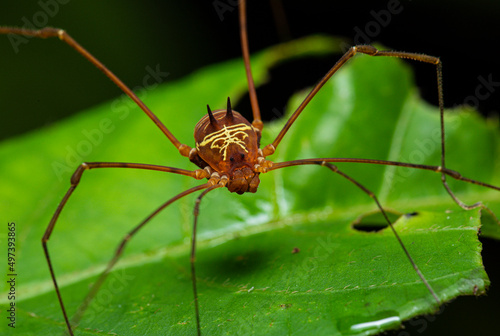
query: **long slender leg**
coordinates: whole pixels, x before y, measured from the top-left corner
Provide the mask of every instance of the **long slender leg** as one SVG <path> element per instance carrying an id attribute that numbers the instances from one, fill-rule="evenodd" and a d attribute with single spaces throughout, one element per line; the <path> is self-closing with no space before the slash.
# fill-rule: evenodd
<path id="1" fill-rule="evenodd" d="M 329 79 L 344 65 L 353 57 L 358 53 L 366 54 L 372 56 L 385 56 L 409 59 L 422 62 L 434 64 L 437 68 L 439 104 L 441 119 L 441 127 L 442 139 L 444 139 L 444 130 L 443 113 L 444 109 L 443 105 L 441 65 L 439 58 L 423 54 L 392 51 L 380 51 L 374 47 L 369 45 L 358 45 L 350 48 L 315 86 L 306 97 L 288 120 L 283 128 L 273 142 L 263 148 L 263 153 L 265 157 L 273 154 L 281 141 L 289 129 L 309 103 Z M 442 151 L 443 155 L 442 160 L 442 167 L 444 160 L 444 145 L 442 145 Z"/>
<path id="2" fill-rule="evenodd" d="M 106 268 L 93 285 L 83 302 L 78 309 L 71 322 L 71 325 L 76 326 L 86 310 L 88 306 L 99 290 L 99 289 L 106 279 L 108 275 L 122 254 L 126 245 L 134 235 L 154 217 L 168 206 L 181 198 L 194 192 L 208 188 L 213 184 L 207 181 L 207 183 L 194 187 L 182 192 L 170 199 L 159 207 L 139 224 L 126 234 L 118 246 L 112 258 L 107 265 Z"/>
<path id="3" fill-rule="evenodd" d="M 332 163 L 355 163 L 372 164 L 392 166 L 407 167 L 416 169 L 427 170 L 447 175 L 457 180 L 481 186 L 500 191 L 500 187 L 489 184 L 464 177 L 458 172 L 447 168 L 443 168 L 440 166 L 436 166 L 410 163 L 393 161 L 369 159 L 353 158 L 314 158 L 310 159 L 305 159 L 283 162 L 273 162 L 271 168 L 266 168 L 264 172 L 281 168 L 292 165 L 309 164 L 305 162 L 315 162 L 322 161 Z"/>
<path id="4" fill-rule="evenodd" d="M 130 168 L 170 172 L 193 177 L 197 179 L 205 178 L 209 176 L 207 171 L 200 169 L 193 171 L 170 167 L 146 164 L 130 163 L 95 162 L 89 163 L 82 163 L 75 171 L 71 178 L 71 185 L 62 200 L 59 204 L 50 222 L 42 239 L 42 243 L 46 242 L 49 238 L 62 209 L 73 192 L 79 183 L 82 175 L 85 170 L 97 168 Z"/>
<path id="5" fill-rule="evenodd" d="M 58 206 L 50 221 L 42 238 L 42 244 L 51 276 L 67 327 L 70 335 L 73 335 L 69 321 L 62 299 L 53 268 L 47 245 L 58 218 L 62 210 L 75 189 L 78 185 L 84 171 L 88 169 L 99 168 L 129 168 L 153 170 L 180 174 L 194 177 L 200 179 L 208 176 L 208 172 L 200 169 L 195 171 L 190 171 L 176 168 L 152 165 L 147 164 L 125 163 L 95 162 L 91 163 L 82 163 L 75 171 L 71 178 L 71 185 Z"/>
<path id="6" fill-rule="evenodd" d="M 193 213 L 194 213 L 194 220 L 192 236 L 191 243 L 191 254 L 190 258 L 191 270 L 191 277 L 193 289 L 195 308 L 196 321 L 197 335 L 201 336 L 200 320 L 199 313 L 199 305 L 197 293 L 196 278 L 195 266 L 196 256 L 196 237 L 197 225 L 199 214 L 199 208 L 202 198 L 209 192 L 217 188 L 223 187 L 227 184 L 227 179 L 223 179 L 219 183 L 208 188 L 203 191 L 198 197 L 196 201 Z"/>
<path id="7" fill-rule="evenodd" d="M 443 174 L 440 176 L 449 176 L 454 179 L 477 185 L 495 190 L 500 191 L 500 187 L 478 181 L 462 176 L 459 172 L 440 166 L 425 165 L 401 162 L 382 160 L 351 158 L 316 158 L 314 159 L 305 159 L 272 164 L 271 168 L 264 168 L 263 171 L 264 172 L 292 165 L 308 164 L 307 162 L 313 162 L 309 164 L 314 164 L 319 161 L 333 163 L 331 162 L 340 163 L 357 163 L 372 164 L 394 166 L 405 167 L 424 170 L 427 170 Z M 470 210 L 479 207 L 483 209 L 489 213 L 500 226 L 500 220 L 494 213 L 494 212 L 481 202 L 475 203 L 474 205 L 470 206 L 463 204 L 453 193 L 448 186 L 446 182 L 443 183 L 447 191 L 455 202 L 460 206 L 466 210 Z"/>
<path id="8" fill-rule="evenodd" d="M 375 194 L 351 177 L 341 171 L 333 164 L 320 159 L 318 160 L 300 160 L 276 163 L 270 170 L 300 165 L 319 165 L 324 166 L 343 177 L 355 185 L 370 197 L 372 198 L 383 215 L 386 221 L 390 227 L 412 266 L 420 278 L 434 298 L 438 305 L 442 304 L 439 297 L 430 285 L 423 274 L 418 267 L 409 253 L 394 227 L 393 227 L 392 223 L 383 209 Z"/>
<path id="9" fill-rule="evenodd" d="M 253 116 L 253 120 L 252 125 L 256 128 L 261 131 L 263 128 L 263 123 L 261 119 L 260 110 L 258 103 L 256 91 L 254 82 L 251 70 L 249 51 L 247 30 L 246 15 L 246 0 L 240 0 L 239 7 L 240 34 L 242 51 L 248 85 L 249 94 L 251 103 Z"/>
<path id="10" fill-rule="evenodd" d="M 442 71 L 442 63 L 438 57 L 422 54 L 406 52 L 392 51 L 381 51 L 370 45 L 358 45 L 350 48 L 315 86 L 292 115 L 288 120 L 283 128 L 273 142 L 262 149 L 264 157 L 272 155 L 283 138 L 289 129 L 305 108 L 326 82 L 344 65 L 353 57 L 358 53 L 365 54 L 371 56 L 381 56 L 401 58 L 432 64 L 436 66 L 440 120 L 441 146 L 441 165 L 438 167 L 441 172 L 441 180 L 443 185 L 448 193 L 457 204 L 463 209 L 468 210 L 479 207 L 485 208 L 485 206 L 480 202 L 471 205 L 467 205 L 458 199 L 446 182 L 446 176 L 445 151 L 444 105 L 443 94 Z"/>
<path id="11" fill-rule="evenodd" d="M 67 32 L 62 29 L 48 27 L 37 30 L 27 29 L 12 27 L 0 27 L 0 34 L 11 34 L 36 37 L 39 38 L 47 38 L 56 37 L 63 41 L 78 52 L 100 70 L 126 94 L 137 104 L 156 125 L 167 137 L 183 156 L 188 157 L 191 150 L 191 147 L 181 143 L 179 141 L 158 118 L 137 96 L 133 91 L 129 88 L 113 73 L 97 59 L 70 36 Z"/>

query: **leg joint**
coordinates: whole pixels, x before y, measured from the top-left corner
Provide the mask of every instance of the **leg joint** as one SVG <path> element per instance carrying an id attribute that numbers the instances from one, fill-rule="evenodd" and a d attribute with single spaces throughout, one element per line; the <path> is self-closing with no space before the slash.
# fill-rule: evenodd
<path id="1" fill-rule="evenodd" d="M 373 56 L 377 55 L 379 51 L 374 47 L 370 45 L 358 45 L 353 47 L 354 51 Z"/>
<path id="2" fill-rule="evenodd" d="M 86 163 L 82 163 L 81 165 L 77 167 L 77 168 L 73 174 L 70 181 L 71 181 L 71 185 L 74 186 L 78 185 L 79 183 L 84 170 L 90 169 L 89 165 Z"/>

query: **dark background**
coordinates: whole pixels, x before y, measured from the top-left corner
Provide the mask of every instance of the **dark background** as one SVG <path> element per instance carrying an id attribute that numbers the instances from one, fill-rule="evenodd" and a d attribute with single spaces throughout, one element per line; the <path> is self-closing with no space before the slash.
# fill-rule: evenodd
<path id="1" fill-rule="evenodd" d="M 179 78 L 205 65 L 240 56 L 237 9 L 224 12 L 222 22 L 214 7 L 215 0 L 176 1 L 142 1 L 138 2 L 65 0 L 67 4 L 60 4 L 56 14 L 48 17 L 48 25 L 64 28 L 130 86 L 140 85 L 145 74 L 144 67 L 159 64 L 170 73 L 168 80 Z M 500 75 L 496 52 L 500 35 L 500 2 L 495 0 L 455 1 L 401 0 L 398 8 L 402 8 L 401 13 L 392 16 L 389 23 L 370 39 L 383 44 L 392 49 L 419 52 L 441 57 L 444 65 L 445 102 L 447 106 L 463 104 L 481 84 L 478 77 L 500 82 Z M 32 39 L 15 53 L 6 37 L 1 37 L 0 42 L 0 105 L 2 115 L 0 140 L 42 126 L 120 94 L 117 88 L 72 50 L 56 39 L 49 41 Z M 357 30 L 366 31 L 366 25 L 375 20 L 371 11 L 379 12 L 387 8 L 389 1 L 309 1 L 284 1 L 284 11 L 289 25 L 290 35 L 294 38 L 319 32 L 356 39 Z M 269 104 L 261 97 L 264 112 L 282 104 L 290 94 L 290 82 L 300 88 L 313 83 L 333 64 L 331 58 L 326 62 L 316 61 L 290 69 L 273 77 L 272 96 Z M 280 42 L 270 4 L 271 0 L 252 1 L 248 7 L 250 43 L 251 50 L 256 51 Z M 0 24 L 22 26 L 24 18 L 33 23 L 43 10 L 37 1 L 9 2 L 0 4 Z M 435 103 L 435 74 L 433 66 L 413 63 L 422 95 Z M 494 92 L 478 106 L 481 112 L 490 115 L 498 112 L 500 104 L 500 92 L 494 87 Z M 220 3 L 233 3 L 237 0 L 216 0 Z M 54 3 L 61 0 L 42 0 Z M 357 42 L 370 42 L 358 38 Z M 490 93 L 482 89 L 481 93 Z"/>
<path id="2" fill-rule="evenodd" d="M 237 8 L 224 12 L 222 21 L 215 9 L 213 0 L 177 1 L 113 1 L 63 0 L 68 4 L 60 4 L 55 15 L 47 15 L 48 25 L 63 28 L 112 70 L 129 86 L 141 85 L 146 66 L 160 65 L 162 70 L 170 72 L 169 81 L 179 78 L 203 66 L 240 56 Z M 500 82 L 497 47 L 500 40 L 500 2 L 496 0 L 453 0 L 433 1 L 401 0 L 398 8 L 403 8 L 399 14 L 392 15 L 390 21 L 369 41 L 357 38 L 357 43 L 378 42 L 392 49 L 419 52 L 441 57 L 443 63 L 446 107 L 461 104 L 474 95 L 481 84 L 480 77 Z M 12 137 L 43 126 L 121 94 L 113 84 L 72 50 L 56 39 L 48 41 L 32 39 L 15 53 L 6 36 L 0 36 L 0 139 Z M 373 13 L 387 8 L 389 1 L 283 1 L 284 11 L 292 38 L 320 32 L 355 40 L 359 31 L 366 31 L 366 24 L 375 21 Z M 495 327 L 500 310 L 498 261 L 485 259 L 493 285 L 487 297 L 458 299 L 445 309 L 436 321 L 427 323 L 425 329 L 417 321 L 417 327 L 408 326 L 407 332 L 413 335 L 424 333 L 464 335 L 472 334 L 493 335 L 498 330 L 488 329 Z M 323 75 L 333 63 L 331 56 L 328 60 L 320 59 L 298 62 L 294 67 L 277 70 L 270 83 L 259 95 L 263 112 L 283 106 L 292 91 L 311 85 Z M 248 7 L 250 47 L 253 52 L 275 44 L 283 39 L 276 28 L 269 0 L 251 1 Z M 33 23 L 34 17 L 43 18 L 43 9 L 37 1 L 3 1 L 0 7 L 0 25 L 23 26 L 23 18 Z M 432 103 L 436 103 L 435 70 L 432 65 L 413 64 L 421 94 Z M 479 100 L 478 108 L 486 116 L 498 116 L 500 101 L 499 85 L 487 98 Z M 485 241 L 485 257 L 499 252 L 498 242 Z M 249 111 L 248 107 L 241 105 L 236 108 L 241 112 Z M 220 0 L 219 3 L 234 3 L 236 0 Z M 483 88 L 481 94 L 490 93 Z"/>

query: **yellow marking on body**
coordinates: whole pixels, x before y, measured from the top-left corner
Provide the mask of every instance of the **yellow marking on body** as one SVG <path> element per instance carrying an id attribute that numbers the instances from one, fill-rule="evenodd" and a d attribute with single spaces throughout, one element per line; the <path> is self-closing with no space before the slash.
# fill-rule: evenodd
<path id="1" fill-rule="evenodd" d="M 244 151 L 248 153 L 243 140 L 248 137 L 248 134 L 244 131 L 253 129 L 252 127 L 242 123 L 238 124 L 227 127 L 224 124 L 223 128 L 206 136 L 201 143 L 197 144 L 197 147 L 205 146 L 211 143 L 210 149 L 218 148 L 219 152 L 223 152 L 223 160 L 226 160 L 227 154 L 227 149 L 230 144 L 234 144 L 240 146 Z M 242 135 L 241 139 L 237 136 Z"/>

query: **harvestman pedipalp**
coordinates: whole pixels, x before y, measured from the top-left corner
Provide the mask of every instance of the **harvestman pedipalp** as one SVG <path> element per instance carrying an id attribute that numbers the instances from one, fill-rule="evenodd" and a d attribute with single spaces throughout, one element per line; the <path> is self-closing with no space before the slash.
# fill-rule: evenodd
<path id="1" fill-rule="evenodd" d="M 428 170 L 440 173 L 443 185 L 454 201 L 462 208 L 468 210 L 479 207 L 492 212 L 481 203 L 470 205 L 465 204 L 458 199 L 446 183 L 446 176 L 459 180 L 500 191 L 498 187 L 463 177 L 458 172 L 445 168 L 445 152 L 441 63 L 437 57 L 413 53 L 392 51 L 381 51 L 371 46 L 365 45 L 354 46 L 348 50 L 312 90 L 292 115 L 273 142 L 260 149 L 261 132 L 264 126 L 261 120 L 254 82 L 251 73 L 246 25 L 245 1 L 240 1 L 240 27 L 243 56 L 247 77 L 253 116 L 252 124 L 232 109 L 229 97 L 226 109 L 213 111 L 208 106 L 208 112 L 198 123 L 195 128 L 195 148 L 182 144 L 143 102 L 118 78 L 63 30 L 54 28 L 46 28 L 39 30 L 33 30 L 5 27 L 0 28 L 0 34 L 17 34 L 42 38 L 57 37 L 73 48 L 98 68 L 134 101 L 158 127 L 176 148 L 182 156 L 186 157 L 201 169 L 191 170 L 147 164 L 115 162 L 90 162 L 81 164 L 71 178 L 71 186 L 59 204 L 41 240 L 57 295 L 69 333 L 74 334 L 59 289 L 47 245 L 60 213 L 80 181 L 81 176 L 85 170 L 100 168 L 126 168 L 152 170 L 190 176 L 198 180 L 209 179 L 206 183 L 183 191 L 163 204 L 123 238 L 108 266 L 90 292 L 96 292 L 121 255 L 128 241 L 151 219 L 169 205 L 181 198 L 194 192 L 201 191 L 194 208 L 194 221 L 191 248 L 191 275 L 195 304 L 197 327 L 197 333 L 201 335 L 200 316 L 196 283 L 195 263 L 196 233 L 200 202 L 205 195 L 214 189 L 226 187 L 232 192 L 240 194 L 257 191 L 260 182 L 259 175 L 279 169 L 299 165 L 321 165 L 342 176 L 372 198 L 383 215 L 414 269 L 437 303 L 440 304 L 440 299 L 421 272 L 397 234 L 376 196 L 369 190 L 357 181 L 337 168 L 333 163 L 346 162 L 386 165 Z M 441 165 L 436 166 L 368 159 L 320 158 L 306 159 L 283 162 L 273 162 L 265 159 L 273 154 L 288 131 L 307 105 L 326 82 L 350 59 L 358 53 L 374 56 L 382 56 L 403 58 L 435 65 L 437 73 L 441 136 Z M 78 314 L 73 323 L 78 323 Z M 85 305 L 80 311 L 85 311 Z"/>

